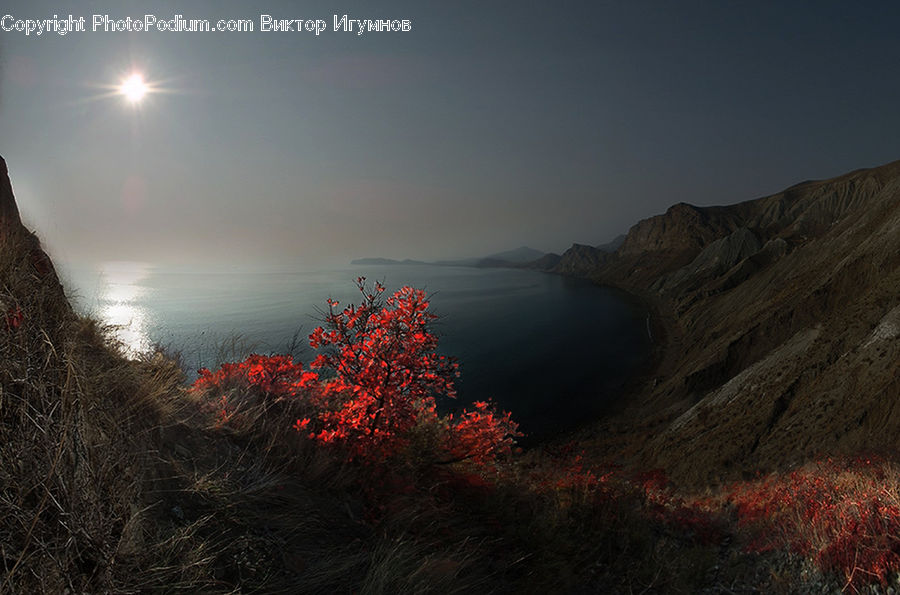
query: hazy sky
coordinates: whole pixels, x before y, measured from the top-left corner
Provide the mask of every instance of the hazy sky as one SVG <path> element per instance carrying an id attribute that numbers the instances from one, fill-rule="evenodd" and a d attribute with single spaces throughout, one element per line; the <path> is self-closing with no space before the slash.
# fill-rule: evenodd
<path id="1" fill-rule="evenodd" d="M 900 158 L 900 11 L 890 2 L 540 2 L 225 2 L 66 2 L 6 1 L 0 11 L 17 19 L 85 16 L 88 31 L 64 36 L 0 31 L 0 153 L 7 159 L 23 214 L 60 260 L 262 260 L 308 264 L 346 261 L 361 256 L 432 258 L 480 255 L 524 245 L 559 253 L 573 242 L 600 244 L 679 200 L 701 205 L 731 203 L 768 194 L 805 179 L 827 177 Z M 90 32 L 93 14 L 157 18 L 252 19 L 254 33 Z M 333 32 L 334 14 L 355 18 L 410 20 L 410 32 Z M 280 18 L 324 19 L 330 28 L 324 32 L 259 32 L 261 13 Z M 160 90 L 134 106 L 106 89 L 136 71 Z"/>

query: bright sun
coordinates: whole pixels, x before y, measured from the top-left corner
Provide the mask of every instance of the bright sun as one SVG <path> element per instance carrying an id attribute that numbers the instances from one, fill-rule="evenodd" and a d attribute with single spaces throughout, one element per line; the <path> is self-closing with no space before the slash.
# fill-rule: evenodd
<path id="1" fill-rule="evenodd" d="M 148 88 L 140 74 L 134 74 L 125 79 L 119 88 L 119 92 L 127 98 L 132 103 L 137 103 L 145 96 L 148 91 Z"/>

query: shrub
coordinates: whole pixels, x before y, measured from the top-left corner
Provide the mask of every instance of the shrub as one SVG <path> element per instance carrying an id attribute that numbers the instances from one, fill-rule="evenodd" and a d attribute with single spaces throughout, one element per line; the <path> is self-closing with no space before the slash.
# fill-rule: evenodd
<path id="1" fill-rule="evenodd" d="M 519 432 L 509 413 L 498 413 L 488 402 L 475 402 L 474 409 L 444 416 L 438 415 L 436 398 L 456 398 L 454 380 L 458 375 L 457 363 L 436 352 L 437 338 L 429 329 L 436 316 L 428 311 L 429 303 L 423 291 L 405 286 L 383 301 L 384 287 L 378 283 L 368 289 L 362 276 L 356 281 L 363 300 L 340 310 L 338 302 L 329 299 L 324 324 L 313 331 L 309 338 L 311 346 L 320 352 L 306 371 L 289 356 L 252 355 L 243 362 L 223 365 L 218 371 L 201 370 L 193 388 L 218 401 L 220 419 L 227 422 L 234 413 L 233 399 L 246 399 L 248 394 L 268 402 L 299 398 L 309 408 L 310 416 L 296 420 L 294 427 L 316 442 L 341 446 L 350 459 L 379 463 L 408 451 L 412 443 L 421 446 L 422 436 L 429 436 L 430 451 L 426 458 L 429 463 L 470 462 L 483 468 L 510 451 Z"/>

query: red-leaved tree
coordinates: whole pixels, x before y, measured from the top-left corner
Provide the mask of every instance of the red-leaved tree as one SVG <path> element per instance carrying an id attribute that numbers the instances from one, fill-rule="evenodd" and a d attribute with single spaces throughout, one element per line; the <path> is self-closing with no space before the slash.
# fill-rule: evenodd
<path id="1" fill-rule="evenodd" d="M 405 286 L 385 300 L 380 282 L 367 289 L 364 277 L 356 279 L 363 300 L 340 310 L 338 302 L 329 299 L 324 324 L 310 334 L 310 345 L 320 351 L 307 372 L 289 357 L 253 355 L 240 364 L 226 364 L 214 373 L 203 370 L 194 388 L 220 400 L 227 389 L 234 392 L 236 384 L 268 399 L 302 398 L 314 414 L 293 424 L 313 440 L 341 446 L 353 460 L 384 461 L 405 451 L 416 434 L 428 429 L 432 436 L 430 458 L 435 464 L 468 461 L 484 466 L 494 461 L 497 457 L 509 453 L 519 432 L 509 413 L 498 413 L 486 402 L 477 402 L 473 410 L 456 415 L 438 416 L 436 398 L 455 398 L 454 380 L 458 375 L 458 364 L 436 352 L 437 338 L 429 329 L 436 316 L 428 311 L 429 303 L 424 291 Z"/>
<path id="2" fill-rule="evenodd" d="M 464 411 L 460 417 L 438 418 L 435 398 L 455 398 L 454 380 L 458 375 L 458 364 L 436 352 L 437 338 L 429 329 L 436 316 L 428 311 L 429 302 L 423 290 L 404 287 L 382 302 L 384 288 L 379 282 L 367 290 L 364 277 L 356 280 L 363 301 L 340 310 L 336 302 L 329 300 L 324 326 L 315 329 L 310 336 L 310 346 L 322 350 L 310 367 L 331 372 L 335 376 L 327 382 L 319 429 L 313 436 L 323 442 L 342 442 L 350 446 L 354 455 L 363 458 L 383 458 L 406 448 L 413 430 L 424 425 L 438 426 L 443 434 L 439 456 L 442 462 L 467 460 L 484 464 L 509 451 L 519 433 L 509 414 L 498 415 L 485 403 L 479 403 L 474 411 Z"/>

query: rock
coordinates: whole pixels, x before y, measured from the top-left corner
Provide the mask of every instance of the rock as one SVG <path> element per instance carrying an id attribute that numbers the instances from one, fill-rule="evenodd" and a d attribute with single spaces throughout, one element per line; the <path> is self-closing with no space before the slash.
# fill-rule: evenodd
<path id="1" fill-rule="evenodd" d="M 557 273 L 580 276 L 588 276 L 594 271 L 601 267 L 612 257 L 611 254 L 602 250 L 591 246 L 579 244 L 574 244 L 569 249 L 565 251 L 557 263 L 552 270 Z"/>
<path id="2" fill-rule="evenodd" d="M 0 158 L 0 229 L 4 230 L 9 229 L 22 227 L 19 212 L 16 204 L 10 179 L 6 162 L 1 156 Z"/>
<path id="3" fill-rule="evenodd" d="M 624 256 L 640 255 L 649 252 L 670 252 L 675 253 L 686 252 L 694 255 L 711 242 L 732 232 L 740 226 L 740 220 L 736 213 L 725 207 L 698 207 L 684 203 L 679 203 L 669 208 L 665 214 L 643 220 L 630 229 L 617 253 Z"/>
<path id="4" fill-rule="evenodd" d="M 4 253 L 7 275 L 18 275 L 18 280 L 6 279 L 4 283 L 23 295 L 10 296 L 16 301 L 31 301 L 40 305 L 40 314 L 47 319 L 46 323 L 55 322 L 73 314 L 51 260 L 42 248 L 39 239 L 22 224 L 5 160 L 0 156 L 0 248 Z M 25 311 L 24 316 L 29 316 L 36 313 Z"/>
<path id="5" fill-rule="evenodd" d="M 690 264 L 660 279 L 652 286 L 657 292 L 676 291 L 684 291 L 695 288 L 700 284 L 722 275 L 727 272 L 738 263 L 760 251 L 762 245 L 753 232 L 742 226 L 725 237 L 714 241 L 707 245 L 693 260 Z"/>

